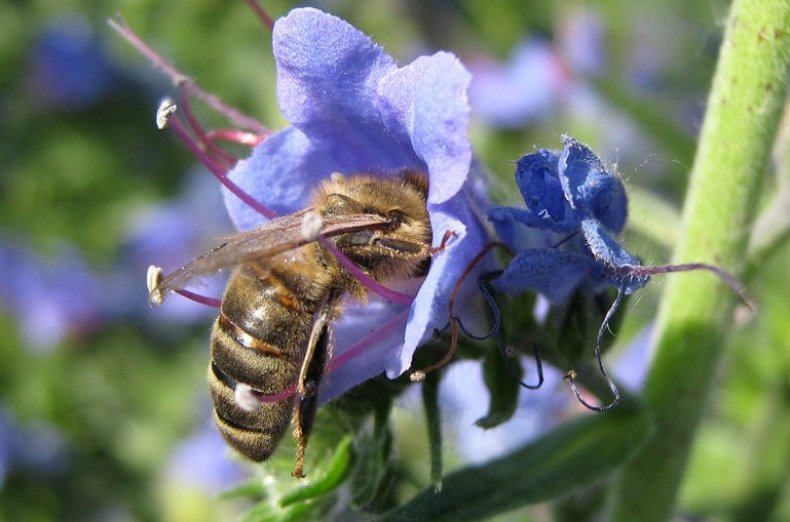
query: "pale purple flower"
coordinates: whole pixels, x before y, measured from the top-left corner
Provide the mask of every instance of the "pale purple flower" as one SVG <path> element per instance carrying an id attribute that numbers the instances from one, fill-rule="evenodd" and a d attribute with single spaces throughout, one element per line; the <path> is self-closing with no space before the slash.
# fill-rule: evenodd
<path id="1" fill-rule="evenodd" d="M 37 103 L 48 108 L 69 110 L 82 109 L 98 101 L 112 85 L 117 73 L 112 67 L 101 44 L 93 33 L 90 22 L 79 15 L 73 14 L 51 20 L 33 43 L 29 52 L 27 68 L 27 82 L 30 93 Z"/>
<path id="2" fill-rule="evenodd" d="M 134 210 L 129 217 L 119 258 L 114 269 L 112 291 L 114 299 L 113 312 L 118 315 L 143 317 L 155 323 L 163 317 L 174 322 L 186 322 L 203 321 L 208 317 L 216 315 L 216 310 L 187 299 L 169 299 L 154 309 L 149 305 L 146 287 L 139 282 L 145 280 L 147 266 L 154 260 L 166 271 L 174 270 L 180 266 L 196 252 L 207 250 L 216 243 L 216 238 L 227 234 L 229 220 L 222 204 L 222 198 L 213 180 L 201 168 L 187 174 L 183 187 L 175 198 L 161 203 L 149 204 Z M 195 289 L 205 294 L 219 297 L 222 293 L 223 279 L 219 277 L 203 280 Z"/>
<path id="3" fill-rule="evenodd" d="M 617 116 L 585 78 L 602 74 L 607 58 L 604 42 L 604 28 L 599 17 L 593 12 L 582 9 L 571 9 L 559 20 L 557 33 L 551 41 L 527 36 L 515 45 L 508 58 L 503 62 L 487 59 L 478 59 L 470 62 L 473 79 L 470 89 L 470 100 L 474 115 L 491 127 L 517 129 L 536 121 L 569 115 L 582 120 L 607 121 L 607 128 Z M 608 135 L 617 135 L 619 140 L 612 140 L 622 146 L 621 134 L 629 135 L 621 129 L 622 124 L 618 119 L 616 129 L 602 128 L 601 133 L 605 142 Z"/>
<path id="4" fill-rule="evenodd" d="M 320 395 L 325 401 L 384 371 L 393 378 L 408 370 L 416 347 L 448 323 L 448 300 L 453 287 L 472 258 L 483 248 L 487 238 L 475 211 L 469 175 L 472 152 L 467 136 L 469 113 L 466 91 L 471 77 L 455 56 L 445 52 L 419 58 L 405 67 L 398 67 L 392 58 L 361 32 L 342 20 L 314 9 L 295 9 L 274 24 L 273 50 L 277 66 L 277 88 L 280 110 L 292 126 L 273 135 L 254 149 L 250 158 L 237 164 L 229 177 L 258 200 L 281 215 L 306 207 L 312 188 L 335 172 L 347 174 L 366 173 L 390 177 L 409 167 L 428 173 L 430 184 L 428 204 L 435 246 L 439 245 L 445 232 L 452 229 L 458 236 L 444 251 L 434 256 L 431 267 L 411 307 L 374 299 L 368 306 L 350 303 L 344 316 L 334 323 L 336 360 L 342 360 L 325 379 Z M 226 191 L 227 207 L 237 228 L 245 230 L 264 223 L 265 219 Z"/>
<path id="5" fill-rule="evenodd" d="M 41 476 L 52 476 L 63 472 L 69 463 L 68 448 L 60 432 L 53 426 L 43 421 L 21 422 L 0 402 L 0 491 L 8 474 L 15 471 L 25 472 Z"/>
<path id="6" fill-rule="evenodd" d="M 211 422 L 204 422 L 193 434 L 182 442 L 175 450 L 166 466 L 168 476 L 173 480 L 185 485 L 216 495 L 231 488 L 248 477 L 247 469 L 239 460 L 234 458 L 224 441 Z"/>
<path id="7" fill-rule="evenodd" d="M 28 248 L 3 242 L 0 246 L 0 270 L 4 274 L 0 281 L 0 309 L 4 309 L 15 318 L 22 338 L 28 348 L 35 351 L 49 350 L 65 339 L 85 334 L 97 328 L 105 310 L 105 301 L 101 281 L 91 270 L 79 252 L 72 247 L 64 245 L 56 256 L 50 258 L 31 252 Z"/>
<path id="8" fill-rule="evenodd" d="M 568 88 L 570 79 L 562 62 L 555 50 L 548 42 L 541 40 L 526 40 L 518 45 L 512 52 L 511 56 L 504 65 L 488 60 L 479 60 L 470 64 L 473 74 L 473 80 L 470 87 L 470 102 L 476 116 L 489 125 L 506 128 L 518 128 L 528 122 L 547 116 L 561 101 Z"/>
<path id="9" fill-rule="evenodd" d="M 554 368 L 544 366 L 543 371 L 549 383 L 536 390 L 520 389 L 517 409 L 512 418 L 505 423 L 490 429 L 484 429 L 475 425 L 476 421 L 487 414 L 489 393 L 484 381 L 482 364 L 474 361 L 461 361 L 449 367 L 441 382 L 440 390 L 445 426 L 450 429 L 457 442 L 459 452 L 467 462 L 481 463 L 504 455 L 550 431 L 572 413 L 572 399 L 566 394 L 558 393 L 562 374 Z M 534 368 L 526 360 L 522 363 L 525 372 L 534 372 Z"/>

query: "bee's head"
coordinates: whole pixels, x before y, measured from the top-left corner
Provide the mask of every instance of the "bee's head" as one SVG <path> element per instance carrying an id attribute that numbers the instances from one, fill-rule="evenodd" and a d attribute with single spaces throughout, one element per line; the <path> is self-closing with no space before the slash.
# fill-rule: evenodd
<path id="1" fill-rule="evenodd" d="M 428 185 L 426 176 L 420 172 L 408 171 L 399 177 L 385 178 L 364 175 L 350 176 L 333 175 L 331 180 L 322 185 L 315 204 L 323 215 L 343 215 L 374 214 L 386 218 L 386 225 L 337 236 L 334 240 L 343 253 L 377 280 L 423 276 L 429 266 L 432 235 L 429 217 L 426 206 Z"/>

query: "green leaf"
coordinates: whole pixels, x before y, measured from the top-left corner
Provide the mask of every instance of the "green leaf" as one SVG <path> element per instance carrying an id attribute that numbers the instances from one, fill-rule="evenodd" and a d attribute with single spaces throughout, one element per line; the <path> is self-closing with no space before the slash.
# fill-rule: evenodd
<path id="1" fill-rule="evenodd" d="M 425 411 L 430 450 L 430 457 L 431 461 L 430 472 L 431 483 L 436 491 L 441 490 L 442 480 L 442 448 L 441 415 L 438 397 L 441 373 L 434 371 L 427 374 L 422 386 L 422 395 Z"/>
<path id="2" fill-rule="evenodd" d="M 499 350 L 491 348 L 487 351 L 483 361 L 483 372 L 485 384 L 490 393 L 490 399 L 488 413 L 475 422 L 479 428 L 488 429 L 495 427 L 509 420 L 516 411 L 520 387 L 518 380 L 509 372 L 502 355 Z M 519 378 L 523 375 L 523 370 L 517 359 L 514 359 L 511 364 L 512 369 Z"/>
<path id="3" fill-rule="evenodd" d="M 260 479 L 256 478 L 255 479 L 248 481 L 221 493 L 218 498 L 223 500 L 239 498 L 251 498 L 260 499 L 266 497 L 267 491 L 263 483 Z"/>
<path id="4" fill-rule="evenodd" d="M 367 511 L 383 511 L 392 505 L 391 489 L 394 465 L 392 455 L 393 439 L 391 427 L 389 421 L 390 403 L 379 405 L 375 413 L 373 435 L 367 438 L 362 438 L 359 442 L 360 453 L 357 466 L 351 481 L 352 498 L 351 505 L 356 508 Z"/>
<path id="5" fill-rule="evenodd" d="M 605 414 L 595 414 L 579 418 L 562 426 L 538 440 L 509 455 L 480 466 L 464 468 L 445 477 L 442 492 L 437 495 L 432 488 L 425 489 L 409 502 L 379 518 L 379 522 L 430 520 L 435 522 L 480 520 L 528 504 L 553 499 L 603 478 L 617 469 L 637 450 L 651 433 L 652 421 L 642 409 L 630 405 Z"/>
<path id="6" fill-rule="evenodd" d="M 292 504 L 321 496 L 330 492 L 337 488 L 346 478 L 350 469 L 353 460 L 352 443 L 352 437 L 348 435 L 342 439 L 328 464 L 323 477 L 316 481 L 310 484 L 295 490 L 283 496 L 280 501 L 280 506 L 285 507 Z"/>

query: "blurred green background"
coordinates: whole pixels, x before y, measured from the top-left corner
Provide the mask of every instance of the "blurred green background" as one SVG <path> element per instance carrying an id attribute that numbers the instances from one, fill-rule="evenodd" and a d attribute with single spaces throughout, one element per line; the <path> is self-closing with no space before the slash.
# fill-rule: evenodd
<path id="1" fill-rule="evenodd" d="M 216 498 L 252 473 L 229 453 L 213 432 L 204 376 L 212 311 L 182 301 L 151 311 L 143 282 L 149 263 L 175 267 L 207 247 L 212 237 L 230 231 L 217 187 L 171 134 L 157 130 L 152 121 L 159 97 L 174 91 L 165 78 L 108 28 L 106 19 L 118 12 L 145 41 L 209 91 L 274 128 L 285 126 L 276 106 L 270 33 L 243 2 L 185 1 L 5 1 L 0 9 L 0 421 L 0 520 L 213 520 L 235 517 L 247 507 L 244 501 Z M 404 65 L 419 55 L 439 49 L 452 50 L 484 83 L 472 87 L 473 144 L 494 178 L 492 198 L 513 205 L 513 162 L 534 147 L 559 148 L 563 132 L 580 139 L 619 169 L 632 200 L 625 244 L 648 263 L 667 262 L 679 225 L 679 212 L 727 8 L 727 2 L 652 1 L 551 2 L 503 0 L 365 1 L 329 0 L 310 4 L 342 17 L 371 36 Z M 787 227 L 790 204 L 773 200 L 790 189 L 790 132 L 777 142 L 773 172 L 764 190 L 763 207 L 776 214 L 762 220 L 754 235 L 745 281 L 761 305 L 759 315 L 738 321 L 683 486 L 678 511 L 696 520 L 790 520 L 790 340 Z M 400 460 L 425 486 L 427 451 L 419 401 L 407 399 L 397 415 L 395 441 Z M 661 287 L 660 278 L 631 301 L 615 349 L 626 354 L 652 320 Z M 460 432 L 480 429 L 449 418 L 446 448 L 452 468 L 470 457 Z M 647 363 L 643 345 L 635 357 L 622 356 L 618 371 L 637 385 Z M 206 127 L 228 125 L 198 103 L 195 110 Z M 275 18 L 298 4 L 275 0 L 264 5 Z M 529 508 L 508 518 L 546 520 L 545 510 Z M 549 392 L 566 398 L 570 394 L 555 377 Z"/>

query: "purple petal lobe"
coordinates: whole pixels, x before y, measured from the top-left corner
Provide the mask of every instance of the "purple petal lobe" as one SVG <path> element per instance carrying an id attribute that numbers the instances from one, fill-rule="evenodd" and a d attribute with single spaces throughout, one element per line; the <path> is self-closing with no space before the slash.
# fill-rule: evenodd
<path id="1" fill-rule="evenodd" d="M 624 188 L 618 177 L 608 171 L 602 162 L 589 148 L 570 137 L 564 136 L 564 149 L 559 158 L 559 176 L 566 198 L 572 207 L 599 220 L 608 228 L 617 233 L 621 232 L 627 217 L 627 199 Z"/>
<path id="2" fill-rule="evenodd" d="M 401 374 L 410 367 L 413 354 L 419 344 L 431 336 L 434 329 L 445 327 L 448 322 L 448 308 L 451 293 L 465 270 L 476 255 L 480 253 L 487 243 L 487 237 L 479 221 L 470 207 L 465 193 L 462 191 L 452 199 L 440 206 L 429 206 L 431 221 L 434 236 L 433 243 L 435 247 L 439 245 L 445 232 L 451 230 L 458 234 L 456 238 L 450 240 L 445 250 L 434 255 L 429 273 L 422 285 L 413 304 L 406 329 L 405 342 L 399 361 L 393 361 L 387 365 L 387 374 L 391 378 Z M 468 295 L 476 289 L 476 276 L 472 273 L 466 280 L 457 301 L 460 309 Z M 485 265 L 479 265 L 477 272 L 484 269 Z"/>
<path id="3" fill-rule="evenodd" d="M 630 293 L 640 288 L 646 284 L 649 278 L 645 276 L 631 276 L 627 274 L 627 268 L 642 266 L 641 262 L 620 245 L 616 238 L 611 235 L 609 231 L 596 220 L 592 219 L 584 219 L 581 224 L 582 232 L 593 256 L 603 265 L 614 274 L 612 284 L 618 286 L 624 286 L 626 293 Z"/>
<path id="4" fill-rule="evenodd" d="M 332 369 L 323 379 L 319 393 L 319 402 L 324 403 L 337 397 L 353 387 L 384 372 L 389 362 L 398 354 L 403 343 L 404 327 L 408 318 L 408 307 L 386 303 L 380 300 L 373 300 L 366 305 L 350 304 L 344 310 L 340 319 L 333 323 L 334 347 L 333 360 L 329 363 Z M 341 364 L 333 364 L 340 360 Z"/>
<path id="5" fill-rule="evenodd" d="M 509 264 L 502 275 L 491 283 L 499 291 L 510 294 L 518 294 L 530 289 L 542 294 L 554 303 L 562 302 L 585 280 L 600 274 L 601 270 L 594 260 L 584 255 L 552 249 L 528 249 L 519 251 Z"/>
<path id="6" fill-rule="evenodd" d="M 254 148 L 251 156 L 245 160 L 240 160 L 229 174 L 230 179 L 258 201 L 281 215 L 292 213 L 307 206 L 313 190 L 320 181 L 328 177 L 333 172 L 341 170 L 338 164 L 321 150 L 313 146 L 306 136 L 297 129 L 288 128 L 272 136 Z M 223 189 L 226 206 L 236 228 L 241 231 L 256 227 L 267 221 L 266 219 L 227 190 Z"/>
<path id="7" fill-rule="evenodd" d="M 440 52 L 428 57 L 421 57 L 406 67 L 392 71 L 382 79 L 379 89 L 382 116 L 390 134 L 406 148 L 413 149 L 415 154 L 427 167 L 430 178 L 429 203 L 438 204 L 447 201 L 461 189 L 467 177 L 471 160 L 471 147 L 468 140 L 469 108 L 466 93 L 471 76 L 454 55 L 444 52 Z"/>
<path id="8" fill-rule="evenodd" d="M 377 88 L 382 76 L 395 69 L 394 61 L 369 38 L 343 20 L 311 8 L 296 9 L 276 22 L 273 34 L 273 50 L 277 65 L 277 89 L 280 107 L 285 118 L 305 133 L 316 146 L 322 147 L 341 163 L 354 170 L 390 170 L 397 167 L 413 166 L 413 155 L 390 138 L 379 113 Z"/>

